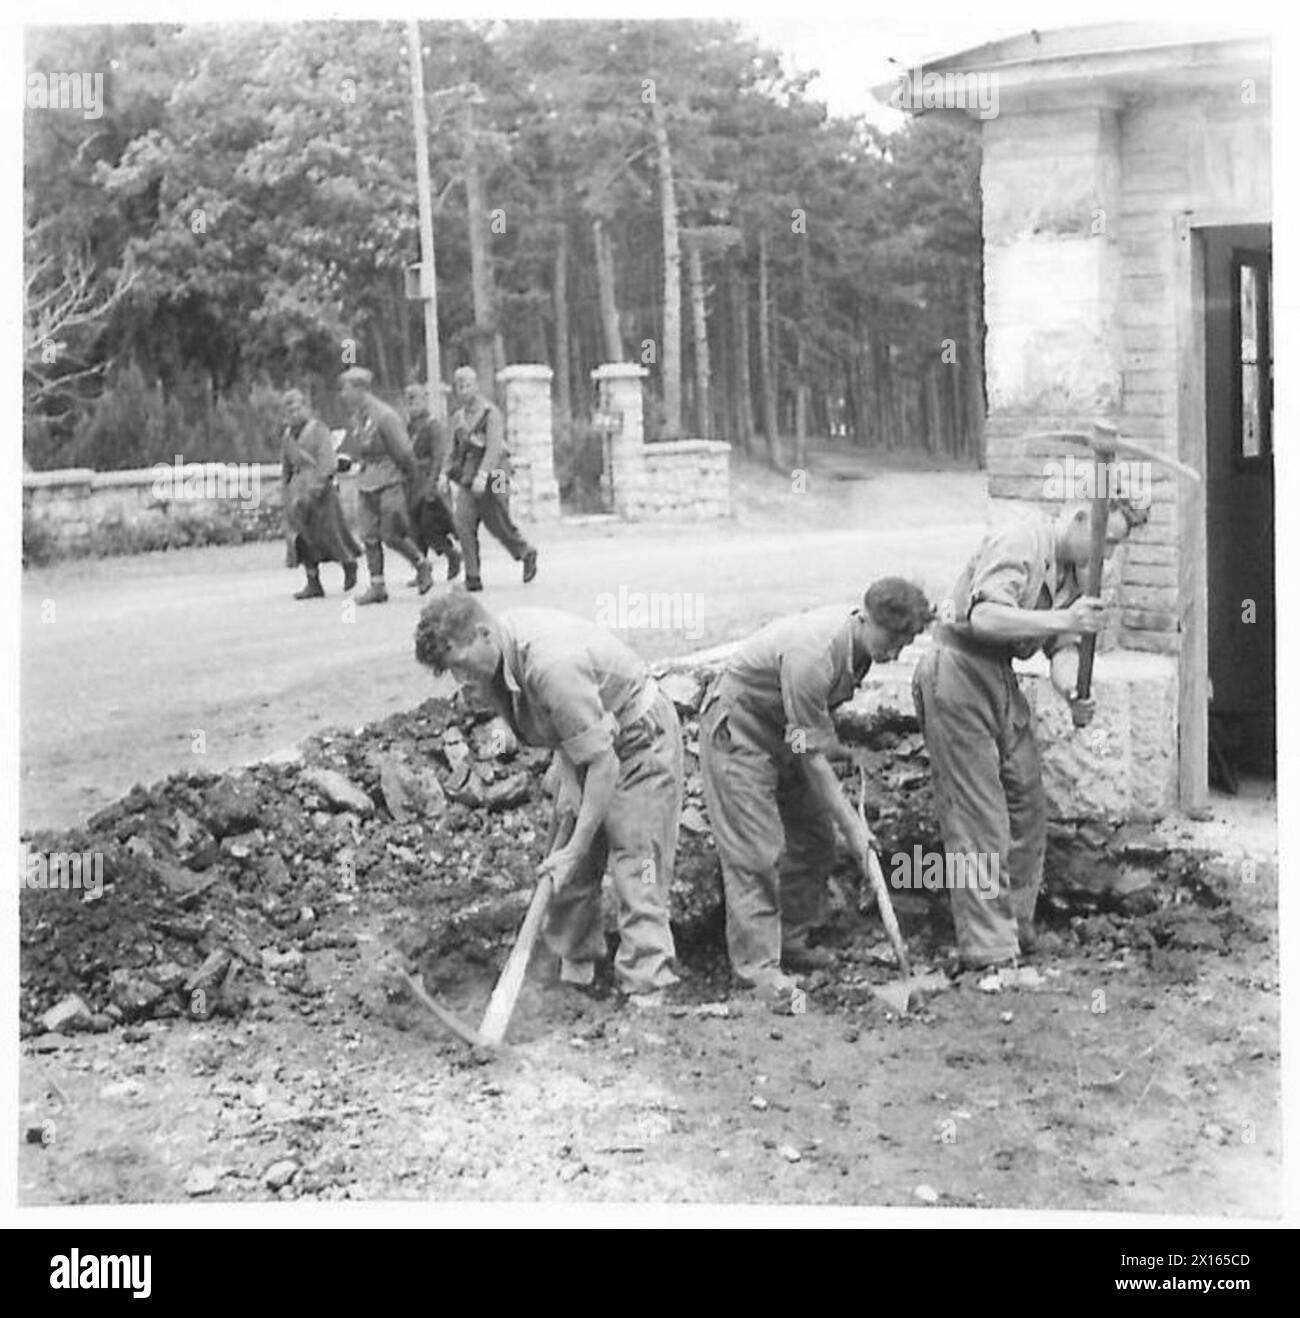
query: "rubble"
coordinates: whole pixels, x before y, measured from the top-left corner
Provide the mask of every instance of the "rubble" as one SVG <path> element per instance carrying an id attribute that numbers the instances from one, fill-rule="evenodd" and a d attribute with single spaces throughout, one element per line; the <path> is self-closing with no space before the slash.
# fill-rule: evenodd
<path id="1" fill-rule="evenodd" d="M 533 888 L 550 817 L 541 780 L 550 754 L 518 744 L 502 721 L 461 701 L 436 698 L 354 733 L 329 732 L 305 741 L 299 753 L 221 775 L 191 771 L 131 791 L 76 830 L 32 835 L 33 849 L 97 853 L 103 858 L 103 899 L 85 904 L 76 890 L 22 890 L 20 904 L 22 1035 L 60 1037 L 46 1019 L 75 995 L 82 1007 L 63 1009 L 78 1028 L 104 1029 L 148 1020 L 241 1013 L 253 1003 L 281 998 L 308 1012 L 322 991 L 305 973 L 304 958 L 323 951 L 355 956 L 359 933 L 378 938 L 418 964 L 432 992 L 466 977 L 493 977 L 513 938 Z M 1229 865 L 1221 874 L 1194 853 L 1170 853 L 1147 826 L 1053 824 L 1041 914 L 1055 934 L 1114 956 L 1127 947 L 1167 958 L 1228 952 L 1236 938 L 1256 936 L 1221 895 L 1234 878 Z M 683 822 L 670 909 L 680 957 L 704 969 L 725 965 L 721 881 L 698 769 L 698 707 L 705 683 L 699 673 L 677 672 L 660 678 L 683 717 L 686 763 Z M 912 719 L 850 717 L 839 730 L 867 771 L 866 812 L 883 853 L 940 850 L 923 741 Z M 910 892 L 894 898 L 905 933 L 926 958 L 951 945 L 951 924 L 943 894 Z M 836 926 L 857 927 L 864 888 L 847 857 L 836 868 Z M 852 988 L 848 976 L 825 987 L 827 1002 L 855 1006 L 871 995 L 870 984 Z"/>
<path id="2" fill-rule="evenodd" d="M 70 1032 L 79 1028 L 87 1028 L 90 1022 L 91 1014 L 83 999 L 72 993 L 40 1016 L 40 1024 L 46 1032 Z"/>
<path id="3" fill-rule="evenodd" d="M 364 818 L 374 811 L 374 803 L 367 795 L 341 774 L 329 769 L 313 768 L 303 772 L 302 780 L 310 788 L 316 791 L 338 810 L 354 812 Z"/>

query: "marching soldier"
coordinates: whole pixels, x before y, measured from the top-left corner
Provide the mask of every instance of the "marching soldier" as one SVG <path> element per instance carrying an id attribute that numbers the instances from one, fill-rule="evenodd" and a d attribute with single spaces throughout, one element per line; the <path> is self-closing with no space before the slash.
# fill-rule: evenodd
<path id="1" fill-rule="evenodd" d="M 700 754 L 705 800 L 722 867 L 726 908 L 727 942 L 733 971 L 740 982 L 782 1003 L 798 982 L 784 971 L 807 971 L 831 965 L 832 955 L 810 943 L 810 936 L 825 919 L 826 881 L 834 861 L 837 828 L 865 873 L 873 835 L 843 794 L 829 757 L 843 755 L 832 721 L 832 709 L 851 698 L 873 661 L 892 660 L 926 625 L 932 613 L 920 589 L 900 578 L 885 578 L 869 587 L 860 608 L 820 610 L 775 621 L 741 643 L 709 690 L 701 713 Z"/>
<path id="2" fill-rule="evenodd" d="M 669 915 L 669 895 L 677 843 L 684 773 L 681 730 L 673 702 L 657 686 L 639 657 L 606 631 L 581 618 L 553 610 L 523 608 L 490 615 L 478 600 L 458 590 L 436 598 L 422 611 L 416 634 L 416 658 L 437 673 L 448 671 L 504 717 L 524 743 L 554 749 L 553 768 L 559 780 L 555 801 L 557 817 L 577 813 L 571 840 L 547 857 L 541 868 L 555 883 L 544 936 L 561 959 L 561 980 L 589 986 L 606 951 L 601 916 L 601 880 L 608 864 L 617 903 L 620 940 L 614 966 L 617 983 L 635 1007 L 662 1005 L 662 991 L 678 981 Z"/>
<path id="3" fill-rule="evenodd" d="M 1101 630 L 1105 611 L 1100 599 L 1083 595 L 1079 584 L 1089 556 L 1091 516 L 1088 504 L 1067 505 L 1055 520 L 1040 512 L 987 535 L 961 575 L 951 598 L 941 605 L 934 647 L 921 656 L 913 680 L 913 697 L 929 755 L 934 792 L 946 853 L 980 857 L 998 856 L 998 873 L 1007 877 L 987 893 L 972 885 L 954 885 L 950 890 L 960 966 L 969 969 L 1010 965 L 1034 946 L 1033 918 L 1046 848 L 1046 801 L 1031 712 L 1012 668 L 1012 658 L 1027 659 L 1041 648 L 1050 657 L 1052 686 L 1071 703 L 1075 726 L 1084 726 L 1093 718 L 1093 702 L 1076 700 L 1079 635 Z M 1126 500 L 1110 500 L 1107 553 L 1146 517 Z"/>
<path id="4" fill-rule="evenodd" d="M 481 394 L 474 368 L 462 365 L 453 375 L 455 393 L 461 405 L 451 418 L 452 444 L 438 489 L 446 495 L 455 485 L 454 520 L 465 562 L 465 590 L 482 590 L 478 533 L 481 522 L 515 560 L 522 562 L 524 584 L 533 580 L 537 571 L 537 550 L 528 543 L 509 516 L 509 455 L 505 446 L 503 418 L 499 409 Z"/>
<path id="5" fill-rule="evenodd" d="M 361 549 L 348 528 L 338 496 L 335 475 L 337 462 L 329 429 L 310 413 L 303 392 L 292 388 L 282 396 L 286 422 L 281 439 L 282 475 L 282 504 L 288 541 L 288 566 L 303 565 L 307 578 L 305 586 L 293 596 L 297 599 L 323 598 L 325 593 L 320 580 L 319 563 L 336 561 L 344 565 L 343 591 L 352 590 L 356 581 L 356 561 Z"/>
<path id="6" fill-rule="evenodd" d="M 460 571 L 461 557 L 452 539 L 454 526 L 451 512 L 437 487 L 439 477 L 446 460 L 448 447 L 446 426 L 430 415 L 427 386 L 411 383 L 405 391 L 408 429 L 417 471 L 416 483 L 411 490 L 411 516 L 415 542 L 423 555 L 430 550 L 447 559 L 447 581 L 455 580 Z"/>
<path id="7" fill-rule="evenodd" d="M 371 392 L 372 372 L 356 365 L 342 373 L 340 388 L 345 403 L 356 413 L 359 423 L 359 452 L 362 462 L 358 484 L 360 530 L 371 584 L 357 602 L 360 606 L 385 602 L 389 599 L 385 584 L 383 547 L 386 543 L 414 566 L 419 593 L 426 593 L 432 587 L 432 569 L 411 540 L 406 488 L 417 479 L 416 467 L 406 429 L 398 413 Z"/>

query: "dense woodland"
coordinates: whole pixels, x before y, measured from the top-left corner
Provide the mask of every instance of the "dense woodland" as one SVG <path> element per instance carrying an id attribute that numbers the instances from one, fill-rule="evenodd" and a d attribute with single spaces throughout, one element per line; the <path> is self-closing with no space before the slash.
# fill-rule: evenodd
<path id="1" fill-rule="evenodd" d="M 832 119 L 781 59 L 723 22 L 423 23 L 421 30 L 432 183 L 442 375 L 461 363 L 545 362 L 553 366 L 561 458 L 590 433 L 593 367 L 615 359 L 647 364 L 649 437 L 719 437 L 775 465 L 799 464 L 806 443 L 825 441 L 977 462 L 982 428 L 982 286 L 976 130 L 960 116 L 928 115 L 889 135 L 860 120 Z M 257 458 L 274 454 L 276 390 L 306 383 L 327 420 L 341 419 L 333 382 L 352 345 L 388 394 L 424 374 L 422 304 L 407 297 L 408 268 L 420 258 L 412 106 L 405 23 L 313 23 L 270 26 L 136 26 L 28 30 L 26 71 L 105 71 L 103 117 L 28 106 L 25 125 L 25 459 L 32 466 L 134 467 L 182 451 L 187 459 Z"/>

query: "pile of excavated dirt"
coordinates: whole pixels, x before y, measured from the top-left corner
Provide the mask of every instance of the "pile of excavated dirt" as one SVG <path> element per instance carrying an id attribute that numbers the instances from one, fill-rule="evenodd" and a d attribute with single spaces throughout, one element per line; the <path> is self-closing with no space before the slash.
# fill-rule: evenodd
<path id="1" fill-rule="evenodd" d="M 305 972 L 305 954 L 328 947 L 355 958 L 358 931 L 375 931 L 395 952 L 418 963 L 434 990 L 462 978 L 491 978 L 504 959 L 535 883 L 549 819 L 542 782 L 549 755 L 517 744 L 508 727 L 457 701 L 434 700 L 354 733 L 331 733 L 308 741 L 297 756 L 224 775 L 192 772 L 133 790 L 78 829 L 26 838 L 30 851 L 102 857 L 103 891 L 23 887 L 20 905 L 22 1031 L 101 1030 L 147 1018 L 237 1016 L 247 1008 L 251 991 L 289 993 L 306 1012 L 322 990 Z M 1196 957 L 1229 953 L 1235 939 L 1263 937 L 1234 913 L 1224 896 L 1232 875 L 1194 853 L 1170 852 L 1149 829 L 1059 824 L 1052 828 L 1041 914 L 1056 936 L 1108 955 L 1132 946 L 1173 979 L 1193 973 Z M 697 970 L 719 971 L 723 962 L 721 884 L 699 785 L 697 714 L 703 679 L 679 672 L 666 681 L 684 719 L 688 781 L 671 911 L 683 959 Z M 867 812 L 885 855 L 939 850 L 924 744 L 914 724 L 898 718 L 869 725 L 847 721 L 840 729 L 867 768 Z M 935 956 L 951 945 L 951 926 L 942 892 L 911 891 L 896 896 L 900 920 L 918 955 Z M 882 945 L 879 924 L 857 911 L 862 888 L 846 862 L 833 876 L 831 945 Z"/>

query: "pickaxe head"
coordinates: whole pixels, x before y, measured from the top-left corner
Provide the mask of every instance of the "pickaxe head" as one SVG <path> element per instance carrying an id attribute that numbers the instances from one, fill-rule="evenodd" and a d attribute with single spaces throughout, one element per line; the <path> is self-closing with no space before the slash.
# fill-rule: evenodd
<path id="1" fill-rule="evenodd" d="M 1027 437 L 1033 439 L 1045 438 L 1078 444 L 1091 449 L 1100 462 L 1111 462 L 1118 456 L 1146 461 L 1174 472 L 1196 483 L 1201 483 L 1201 474 L 1191 466 L 1130 439 L 1122 438 L 1114 426 L 1105 422 L 1095 422 L 1091 433 L 1068 431 L 1041 432 Z"/>

